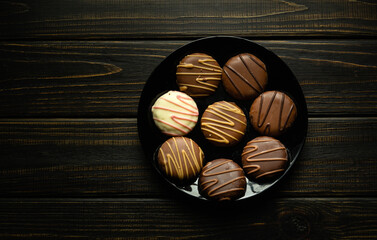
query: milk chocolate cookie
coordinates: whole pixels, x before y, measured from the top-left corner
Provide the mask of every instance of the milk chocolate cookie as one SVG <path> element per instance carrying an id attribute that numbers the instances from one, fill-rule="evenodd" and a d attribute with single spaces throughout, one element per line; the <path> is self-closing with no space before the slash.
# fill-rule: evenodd
<path id="1" fill-rule="evenodd" d="M 249 53 L 243 53 L 230 58 L 227 62 L 223 67 L 223 71 L 222 80 L 225 90 L 234 98 L 240 100 L 249 100 L 253 99 L 263 92 L 267 84 L 268 80 L 267 72 L 265 64 L 261 60 L 255 56 Z"/>
<path id="2" fill-rule="evenodd" d="M 288 164 L 288 156 L 287 151 L 284 145 L 278 140 L 274 138 L 266 136 L 261 136 L 249 141 L 243 150 L 242 157 L 242 166 L 247 176 L 251 180 L 262 180 L 273 179 L 282 174 L 285 170 Z"/>
<path id="3" fill-rule="evenodd" d="M 216 146 L 222 146 L 226 147 L 235 145 L 241 140 L 244 135 L 246 130 L 247 122 L 246 118 L 241 108 L 240 108 L 233 102 L 220 101 L 213 104 L 208 106 L 208 107 L 203 114 L 201 120 L 201 129 L 206 139 Z"/>
<path id="4" fill-rule="evenodd" d="M 246 179 L 244 173 L 242 169 L 238 164 L 233 161 L 229 159 L 217 159 L 208 163 L 204 166 L 202 171 L 199 177 L 198 185 L 199 191 L 201 195 L 208 199 L 217 201 L 234 200 L 244 196 L 246 189 Z"/>
<path id="5" fill-rule="evenodd" d="M 252 125 L 254 129 L 262 135 L 266 135 L 276 137 L 280 136 L 283 133 L 293 124 L 297 116 L 297 109 L 294 102 L 289 96 L 282 92 L 276 91 L 270 91 L 262 93 L 258 98 L 257 97 L 251 106 L 250 111 L 250 120 Z"/>
<path id="6" fill-rule="evenodd" d="M 192 97 L 205 97 L 210 95 L 214 93 L 218 86 L 221 81 L 222 69 L 219 65 L 215 59 L 208 55 L 203 53 L 194 53 L 186 56 L 182 59 L 177 67 L 176 76 L 176 81 L 178 85 L 180 90 L 186 93 Z"/>
<path id="7" fill-rule="evenodd" d="M 195 143 L 192 139 L 184 137 L 172 137 L 163 143 L 160 148 L 157 156 L 158 164 L 159 168 L 164 175 L 173 182 L 178 184 L 182 184 L 189 183 L 195 180 L 198 176 L 202 168 L 204 159 L 204 154 L 200 147 Z"/>

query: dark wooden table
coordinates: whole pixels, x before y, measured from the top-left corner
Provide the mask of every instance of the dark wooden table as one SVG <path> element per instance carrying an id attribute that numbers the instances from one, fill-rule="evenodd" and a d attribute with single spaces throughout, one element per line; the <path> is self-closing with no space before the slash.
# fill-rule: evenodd
<path id="1" fill-rule="evenodd" d="M 309 0 L 237 1 L 172 1 L 126 0 L 122 1 L 78 0 L 51 1 L 9 0 L 0 3 L 0 239 L 87 238 L 94 239 L 162 238 L 166 237 L 204 239 L 376 239 L 377 233 L 377 4 L 375 0 L 351 0 L 315 1 Z M 218 208 L 192 202 L 168 189 L 143 154 L 138 138 L 136 115 L 139 98 L 145 82 L 153 69 L 171 52 L 192 40 L 211 35 L 230 35 L 248 38 L 274 52 L 284 60 L 296 75 L 305 94 L 309 113 L 309 129 L 305 147 L 293 170 L 281 184 L 262 199 L 228 207 Z"/>

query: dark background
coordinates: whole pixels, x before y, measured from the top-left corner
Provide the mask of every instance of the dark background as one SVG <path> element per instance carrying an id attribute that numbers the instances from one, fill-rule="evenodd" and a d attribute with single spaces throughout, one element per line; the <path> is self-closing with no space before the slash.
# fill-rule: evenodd
<path id="1" fill-rule="evenodd" d="M 307 0 L 237 1 L 170 1 L 122 0 L 25 1 L 0 1 L 0 239 L 84 238 L 97 239 L 158 238 L 227 239 L 233 237 L 241 239 L 377 239 L 377 147 L 377 2 L 370 0 L 355 0 L 313 1 Z M 308 107 L 309 121 L 308 137 L 303 151 L 290 173 L 278 187 L 262 198 L 238 204 L 218 207 L 190 201 L 165 185 L 144 155 L 139 142 L 136 117 L 139 99 L 146 80 L 156 66 L 168 55 L 184 44 L 199 38 L 214 35 L 232 35 L 250 39 L 277 54 L 294 72 L 303 90 Z"/>

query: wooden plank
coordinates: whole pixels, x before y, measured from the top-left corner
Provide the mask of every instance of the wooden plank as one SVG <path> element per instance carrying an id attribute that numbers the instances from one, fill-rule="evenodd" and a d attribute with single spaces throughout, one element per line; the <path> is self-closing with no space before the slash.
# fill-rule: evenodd
<path id="1" fill-rule="evenodd" d="M 178 201 L 170 201 L 158 199 L 13 199 L 0 199 L 0 237 L 8 239 L 48 238 L 55 239 L 59 238 L 144 239 L 170 238 L 179 239 L 242 239 L 251 237 L 257 239 L 375 239 L 377 235 L 376 231 L 377 221 L 377 206 L 376 199 L 323 198 L 305 199 L 296 198 L 280 199 L 266 199 L 262 202 L 248 202 L 244 204 L 219 208 L 209 204 L 197 204 L 192 202 Z"/>
<path id="2" fill-rule="evenodd" d="M 104 197 L 125 196 L 174 197 L 172 190 L 162 180 L 145 157 L 138 140 L 136 123 L 135 119 L 1 119 L 0 123 L 0 191 L 2 196 L 13 197 L 38 197 L 42 196 L 65 197 Z M 302 153 L 289 175 L 271 194 L 278 196 L 377 196 L 377 187 L 375 179 L 377 171 L 377 150 L 375 146 L 377 139 L 377 118 L 310 118 L 309 123 L 308 137 Z"/>
<path id="3" fill-rule="evenodd" d="M 188 41 L 157 41 L 87 42 L 4 42 L 0 43 L 0 70 L 2 74 L 0 80 L 0 117 L 136 117 L 138 101 L 145 82 L 152 71 L 164 58 Z M 309 114 L 320 115 L 340 115 L 344 116 L 365 114 L 369 115 L 377 113 L 377 64 L 375 60 L 377 56 L 377 42 L 373 40 L 347 41 L 332 40 L 296 41 L 256 41 L 258 43 L 274 52 L 284 60 L 296 75 L 303 89 L 307 101 Z"/>
<path id="4" fill-rule="evenodd" d="M 183 2 L 179 2 L 171 0 L 159 1 L 140 0 L 136 1 L 102 1 L 98 0 L 88 1 L 83 0 L 49 1 L 45 0 L 41 1 L 25 0 L 21 1 L 1 1 L 0 6 L 0 39 L 80 39 L 161 38 L 179 38 L 205 36 L 222 34 L 252 37 L 303 36 L 316 36 L 327 37 L 331 36 L 352 37 L 375 37 L 377 33 L 376 21 L 377 4 L 371 0 L 349 1 L 345 0 L 325 1 L 312 1 L 308 0 L 296 1 L 275 0 L 266 2 L 262 0 L 250 1 L 237 1 L 225 0 L 220 2 L 215 0 L 205 1 L 190 0 Z"/>

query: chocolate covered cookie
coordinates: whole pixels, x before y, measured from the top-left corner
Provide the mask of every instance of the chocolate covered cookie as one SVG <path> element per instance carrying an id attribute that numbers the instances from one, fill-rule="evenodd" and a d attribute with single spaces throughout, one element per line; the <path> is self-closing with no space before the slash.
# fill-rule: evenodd
<path id="1" fill-rule="evenodd" d="M 180 91 L 184 92 L 193 97 L 203 97 L 208 96 L 214 93 L 218 86 L 221 81 L 222 69 L 219 65 L 215 59 L 208 55 L 203 53 L 194 53 L 186 56 L 182 59 L 177 67 L 176 76 L 176 81 L 179 87 Z"/>
<path id="2" fill-rule="evenodd" d="M 240 100 L 249 100 L 253 99 L 263 92 L 267 84 L 268 80 L 267 72 L 265 64 L 261 60 L 255 56 L 249 53 L 243 53 L 233 57 L 229 59 L 223 67 L 222 81 L 225 89 L 233 98 Z"/>
<path id="3" fill-rule="evenodd" d="M 217 159 L 207 163 L 203 168 L 201 173 L 199 177 L 198 186 L 200 194 L 206 198 L 210 200 L 221 201 L 230 200 L 234 200 L 244 196 L 246 189 L 246 179 L 244 173 L 242 169 L 238 164 L 233 161 L 229 159 Z"/>
<path id="4" fill-rule="evenodd" d="M 158 154 L 157 158 L 158 162 L 158 166 L 161 171 L 167 178 L 173 182 L 178 184 L 182 184 L 189 183 L 195 180 L 198 176 L 202 168 L 204 159 L 204 154 L 200 147 L 195 143 L 192 139 L 184 137 L 172 137 L 163 143 L 160 148 Z"/>
<path id="5" fill-rule="evenodd" d="M 197 106 L 195 102 L 191 97 L 184 93 L 177 91 L 169 91 L 161 96 L 157 99 L 152 107 L 152 111 L 153 119 L 156 125 L 161 131 L 163 133 L 170 136 L 182 136 L 188 134 L 195 126 L 197 122 L 199 113 Z"/>
<path id="6" fill-rule="evenodd" d="M 297 116 L 297 109 L 293 100 L 289 96 L 282 92 L 276 91 L 270 91 L 260 94 L 254 101 L 250 108 L 250 120 L 252 125 L 254 129 L 262 135 L 266 135 L 275 137 L 279 136 L 287 130 L 294 122 Z"/>
<path id="7" fill-rule="evenodd" d="M 203 134 L 206 139 L 216 146 L 222 146 L 226 147 L 235 145 L 241 140 L 244 135 L 246 130 L 247 122 L 246 118 L 241 108 L 240 108 L 233 102 L 220 101 L 212 104 L 207 107 L 202 116 L 201 121 L 201 129 Z"/>
<path id="8" fill-rule="evenodd" d="M 282 174 L 285 170 L 288 164 L 288 156 L 287 151 L 284 145 L 278 140 L 274 138 L 266 136 L 261 136 L 249 141 L 243 150 L 242 157 L 242 166 L 247 176 L 251 180 L 262 180 L 273 179 Z"/>

